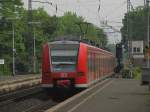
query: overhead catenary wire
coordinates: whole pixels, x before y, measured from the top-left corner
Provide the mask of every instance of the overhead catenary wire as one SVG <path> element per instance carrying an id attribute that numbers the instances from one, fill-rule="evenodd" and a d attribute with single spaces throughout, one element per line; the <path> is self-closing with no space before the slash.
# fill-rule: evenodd
<path id="1" fill-rule="evenodd" d="M 101 9 L 101 0 L 99 0 L 98 11 L 99 13 Z"/>
<path id="2" fill-rule="evenodd" d="M 80 10 L 81 8 L 86 8 L 88 10 L 88 12 L 90 11 L 90 13 L 92 13 L 92 14 L 95 13 L 97 15 L 97 13 L 95 11 L 93 11 L 88 8 L 84 6 L 83 7 L 80 7 Z M 102 7 L 100 6 L 101 5 L 101 0 L 96 0 L 99 3 L 99 7 Z M 58 8 L 59 11 L 61 11 L 65 13 L 65 11 Z M 89 3 L 89 1 L 85 1 L 86 2 L 86 4 Z M 83 3 L 84 1 L 80 1 L 80 3 Z M 123 5 L 125 3 L 125 1 L 123 1 Z M 102 10 L 100 10 L 101 12 L 100 14 L 102 14 Z M 50 0 L 47 0 L 47 1 L 50 1 Z M 122 5 L 118 7 L 121 7 Z M 93 2 L 91 1 L 91 2 Z M 54 7 L 54 6 L 53 6 Z M 101 8 L 102 9 L 102 8 Z M 115 8 L 116 9 L 116 8 Z M 89 14 L 89 13 L 88 13 Z M 106 17 L 106 16 L 105 16 Z M 119 22 L 118 22 L 119 23 Z M 121 23 L 121 22 L 120 23 Z"/>
<path id="3" fill-rule="evenodd" d="M 111 31 L 106 31 L 106 29 L 105 31 L 106 27 L 105 25 L 105 28 L 102 27 L 100 28 L 104 29 L 104 30 L 104 31 L 106 34 L 107 35 L 108 34 L 112 34 L 110 35 L 118 33 L 120 34 L 120 31 L 113 27 L 114 26 L 107 25 L 107 28 L 112 30 L 114 31 L 112 32 L 113 31 L 109 32 Z M 98 14 L 98 13 L 95 12 L 90 10 L 87 8 L 88 12 L 92 13 L 93 15 L 93 13 Z M 98 17 L 100 25 L 103 24 L 101 22 L 103 21 L 100 20 L 100 16 L 98 15 Z M 115 40 L 114 38 L 113 41 Z M 96 17 L 95 19 L 97 19 Z"/>
<path id="4" fill-rule="evenodd" d="M 60 12 L 65 13 L 66 11 L 59 8 L 59 6 L 55 5 L 53 5 L 58 3 L 54 3 L 50 0 L 42 1 L 37 1 L 35 0 L 36 2 L 49 4 L 50 5 L 54 8 L 55 8 L 56 11 L 56 6 L 57 6 L 57 10 Z M 97 16 L 97 14 L 99 15 L 98 18 L 100 18 L 100 15 L 99 14 L 94 11 L 93 11 L 88 8 L 84 6 L 85 7 L 80 7 L 80 10 L 82 8 L 86 8 L 88 11 L 89 12 L 93 14 L 94 12 Z M 100 0 L 96 0 L 100 3 L 102 1 Z M 100 4 L 99 3 L 99 8 L 101 8 Z M 100 9 L 99 12 L 101 11 L 102 12 Z M 95 19 L 97 19 L 96 17 Z M 83 2 L 82 1 L 82 3 L 83 3 Z M 89 3 L 89 2 L 88 1 L 88 3 Z M 57 11 L 56 12 L 57 14 Z M 88 14 L 89 14 L 89 13 L 88 12 Z M 100 14 L 101 14 L 101 13 L 100 12 Z M 90 16 L 89 15 L 89 17 L 90 17 Z M 93 18 L 93 17 L 92 16 L 92 18 Z M 100 20 L 99 19 L 99 21 L 100 21 Z M 108 20 L 108 22 L 109 22 L 109 21 Z M 119 25 L 119 22 L 118 23 Z"/>
<path id="5" fill-rule="evenodd" d="M 97 15 L 98 15 L 98 20 L 99 18 L 100 25 L 103 24 L 104 20 L 102 22 L 100 18 L 100 17 L 99 13 L 100 15 L 100 11 L 97 12 L 93 11 L 86 7 L 81 7 L 87 9 L 89 11 L 87 12 L 93 14 L 93 13 Z M 122 22 L 117 22 L 116 20 L 116 23 L 120 23 Z M 96 17 L 95 19 L 97 19 Z M 109 22 L 108 20 L 107 22 Z M 113 22 L 112 20 L 111 22 Z M 110 26 L 110 25 L 109 24 L 109 26 Z"/>
<path id="6" fill-rule="evenodd" d="M 56 13 L 59 11 L 60 12 L 64 13 L 67 12 L 62 9 L 58 8 L 58 7 L 57 3 L 54 3 L 50 1 L 44 1 L 34 0 L 31 2 L 35 2 L 43 4 L 47 4 L 51 6 L 55 9 Z"/>
<path id="7" fill-rule="evenodd" d="M 98 0 L 92 1 L 94 0 L 91 1 L 87 0 L 89 1 L 85 0 L 87 1 L 81 1 L 73 0 L 77 2 L 75 3 L 79 2 L 83 5 L 94 5 L 98 3 Z M 46 0 L 51 2 L 54 3 L 54 2 L 55 1 L 56 4 L 59 5 L 64 5 L 65 2 L 59 3 L 61 2 L 56 2 L 57 1 L 59 0 L 48 0 Z M 72 0 L 70 0 L 70 1 L 71 1 Z"/>

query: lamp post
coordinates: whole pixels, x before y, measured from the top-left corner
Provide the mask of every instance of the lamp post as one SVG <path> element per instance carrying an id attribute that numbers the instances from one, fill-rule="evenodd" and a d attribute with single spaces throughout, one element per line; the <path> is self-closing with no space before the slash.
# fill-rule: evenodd
<path id="1" fill-rule="evenodd" d="M 33 62 L 34 60 L 33 65 L 33 70 L 35 74 L 36 72 L 36 48 L 35 35 L 35 26 L 33 29 L 34 34 L 33 45 Z"/>
<path id="2" fill-rule="evenodd" d="M 33 72 L 36 73 L 36 40 L 35 37 L 36 39 L 35 33 L 36 29 L 35 31 L 35 26 L 33 29 Z M 39 22 L 28 22 L 28 24 L 33 24 L 36 25 L 41 23 Z"/>
<path id="3" fill-rule="evenodd" d="M 16 74 L 15 67 L 15 55 L 16 51 L 15 46 L 15 25 L 13 20 L 18 20 L 20 18 L 7 18 L 7 20 L 12 20 L 12 75 L 14 76 Z"/>

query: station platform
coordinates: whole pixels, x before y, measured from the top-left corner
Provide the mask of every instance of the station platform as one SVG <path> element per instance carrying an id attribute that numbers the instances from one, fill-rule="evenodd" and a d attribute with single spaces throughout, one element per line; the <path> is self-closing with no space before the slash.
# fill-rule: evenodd
<path id="1" fill-rule="evenodd" d="M 67 101 L 64 102 L 60 104 L 61 106 L 54 107 L 46 111 L 47 112 L 150 112 L 150 93 L 147 86 L 141 86 L 139 81 L 131 79 L 111 79 L 110 81 L 105 84 L 97 86 L 96 89 L 92 89 L 88 95 L 85 94 L 78 97 L 71 102 Z"/>
<path id="2" fill-rule="evenodd" d="M 13 91 L 18 89 L 26 87 L 30 87 L 36 85 L 40 83 L 41 76 L 38 74 L 26 74 L 28 75 L 23 75 L 7 76 L 0 76 L 0 93 Z"/>
<path id="3" fill-rule="evenodd" d="M 0 75 L 0 84 L 3 83 L 10 81 L 14 81 L 22 79 L 26 79 L 36 77 L 40 77 L 40 75 L 38 74 L 27 74 L 25 75 L 14 75 L 16 76 L 8 75 Z"/>

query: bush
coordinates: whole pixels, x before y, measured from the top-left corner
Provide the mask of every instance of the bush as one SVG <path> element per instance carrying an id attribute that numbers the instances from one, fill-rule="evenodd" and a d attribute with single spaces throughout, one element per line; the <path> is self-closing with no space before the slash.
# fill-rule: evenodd
<path id="1" fill-rule="evenodd" d="M 12 74 L 11 67 L 5 64 L 4 65 L 0 65 L 0 75 L 11 75 Z"/>
<path id="2" fill-rule="evenodd" d="M 137 67 L 133 69 L 133 72 L 131 77 L 131 72 L 129 68 L 124 69 L 122 73 L 122 77 L 125 78 L 131 78 L 138 79 L 138 81 L 141 77 L 141 72 L 142 72 L 140 67 Z"/>
<path id="3" fill-rule="evenodd" d="M 136 67 L 134 70 L 134 79 L 139 79 L 137 80 L 141 79 L 141 77 L 142 71 L 140 67 Z"/>
<path id="4" fill-rule="evenodd" d="M 127 67 L 127 69 L 124 69 L 122 72 L 122 77 L 125 78 L 130 78 L 130 71 Z"/>

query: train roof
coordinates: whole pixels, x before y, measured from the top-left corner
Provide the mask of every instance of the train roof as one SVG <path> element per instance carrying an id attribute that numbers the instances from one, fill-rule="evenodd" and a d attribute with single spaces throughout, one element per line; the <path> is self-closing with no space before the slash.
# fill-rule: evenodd
<path id="1" fill-rule="evenodd" d="M 68 44 L 79 44 L 80 42 L 79 41 L 75 41 L 65 40 L 57 40 L 55 41 L 49 42 L 49 44 L 63 44 L 61 43 Z"/>
<path id="2" fill-rule="evenodd" d="M 96 49 L 106 53 L 112 55 L 112 56 L 114 55 L 110 52 L 104 49 L 94 46 L 81 42 L 82 43 L 86 45 L 87 47 Z"/>
<path id="3" fill-rule="evenodd" d="M 102 48 L 95 46 L 88 44 L 90 43 L 85 43 L 84 41 L 70 40 L 56 40 L 48 43 L 49 44 L 63 44 L 61 43 L 68 44 L 80 44 L 81 43 L 90 48 L 95 48 L 93 49 L 101 50 L 101 51 L 111 55 L 114 55 L 112 53 Z"/>
<path id="4" fill-rule="evenodd" d="M 65 44 L 69 43 L 68 44 L 72 43 L 73 44 L 77 44 L 82 43 L 86 45 L 88 47 L 93 48 L 97 48 L 95 49 L 100 50 L 108 54 L 113 55 L 112 53 L 105 48 L 103 48 L 97 45 L 97 43 L 96 45 L 94 41 L 86 39 L 82 39 L 82 41 L 80 37 L 74 36 L 71 35 L 71 37 L 70 35 L 68 39 L 68 36 L 57 37 L 57 38 L 49 42 L 49 44 L 57 44 L 62 43 L 62 40 Z"/>

